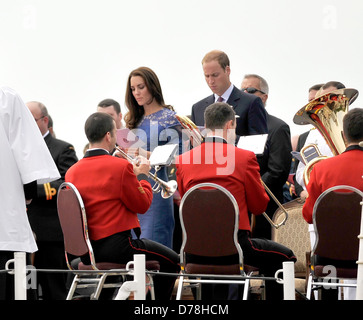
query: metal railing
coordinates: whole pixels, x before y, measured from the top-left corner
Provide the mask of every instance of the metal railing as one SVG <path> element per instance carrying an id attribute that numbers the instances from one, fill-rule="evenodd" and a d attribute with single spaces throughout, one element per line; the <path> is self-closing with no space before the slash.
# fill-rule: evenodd
<path id="1" fill-rule="evenodd" d="M 180 274 L 174 274 L 158 272 L 146 271 L 145 266 L 145 255 L 140 254 L 138 255 L 134 255 L 134 260 L 129 262 L 126 266 L 126 271 L 130 271 L 129 275 L 133 276 L 133 280 L 124 282 L 119 289 L 114 299 L 117 300 L 126 300 L 133 291 L 134 296 L 134 300 L 146 300 L 146 289 L 145 291 L 146 282 L 145 278 L 146 273 L 156 274 L 170 276 L 180 276 Z M 118 271 L 112 270 L 102 270 L 101 272 L 98 270 L 91 271 L 73 270 L 43 270 L 27 269 L 25 254 L 24 252 L 14 252 L 14 258 L 7 261 L 4 271 L 14 275 L 15 300 L 27 300 L 27 271 L 50 272 L 83 273 L 105 273 L 109 272 L 114 273 Z M 295 300 L 294 262 L 283 262 L 283 268 L 275 272 L 275 277 L 248 277 L 251 279 L 258 279 L 270 281 L 276 281 L 283 285 L 284 296 L 284 300 Z M 205 277 L 224 278 L 228 284 L 235 279 L 241 279 L 241 276 L 233 276 L 200 275 L 193 275 L 183 274 L 187 277 Z M 282 278 L 277 277 L 282 273 Z M 13 268 L 9 267 L 13 264 Z"/>

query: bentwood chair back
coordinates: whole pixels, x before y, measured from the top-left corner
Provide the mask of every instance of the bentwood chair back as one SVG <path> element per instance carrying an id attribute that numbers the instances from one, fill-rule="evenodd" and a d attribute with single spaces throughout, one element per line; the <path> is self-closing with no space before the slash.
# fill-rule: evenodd
<path id="1" fill-rule="evenodd" d="M 197 283 L 197 299 L 201 298 L 200 284 L 208 282 L 218 283 L 226 280 L 211 277 L 212 279 L 193 277 L 198 279 L 192 279 L 192 274 L 217 275 L 239 275 L 241 278 L 234 281 L 244 286 L 244 290 L 243 299 L 247 299 L 249 286 L 249 282 L 243 261 L 243 252 L 238 242 L 239 210 L 237 202 L 231 193 L 221 186 L 213 183 L 202 183 L 193 187 L 186 192 L 181 200 L 179 211 L 182 230 L 183 240 L 180 252 L 180 260 L 182 275 L 179 280 L 179 285 L 177 293 L 177 300 L 180 299 L 183 286 L 188 283 Z M 207 259 L 208 263 L 197 263 L 188 261 L 188 257 L 192 255 Z M 221 263 L 223 258 L 235 256 L 235 261 L 228 264 Z M 229 283 L 234 283 L 232 279 Z"/>
<path id="2" fill-rule="evenodd" d="M 361 215 L 362 210 L 361 203 L 363 199 L 363 192 L 351 186 L 344 185 L 340 185 L 328 189 L 319 196 L 313 208 L 313 222 L 316 235 L 316 240 L 311 257 L 311 267 L 308 285 L 307 299 L 310 299 L 312 289 L 332 286 L 343 287 L 348 285 L 341 279 L 356 279 L 357 275 L 357 264 L 359 248 L 359 239 Z M 317 264 L 317 255 L 321 259 L 329 262 L 326 264 Z M 334 279 L 338 281 L 329 282 L 328 279 Z"/>

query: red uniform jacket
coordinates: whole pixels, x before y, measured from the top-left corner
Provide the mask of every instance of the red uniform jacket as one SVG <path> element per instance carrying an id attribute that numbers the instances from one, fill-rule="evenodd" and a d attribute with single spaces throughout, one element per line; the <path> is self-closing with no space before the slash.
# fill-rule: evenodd
<path id="1" fill-rule="evenodd" d="M 322 192 L 334 186 L 341 185 L 349 185 L 363 191 L 363 149 L 356 146 L 347 147 L 347 150 L 340 155 L 323 160 L 315 164 L 311 172 L 309 182 L 307 186 L 308 196 L 303 207 L 303 215 L 305 220 L 309 223 L 313 223 L 312 217 L 314 204 Z"/>
<path id="2" fill-rule="evenodd" d="M 133 171 L 133 167 L 127 160 L 104 154 L 92 156 L 86 156 L 71 167 L 67 172 L 65 177 L 65 181 L 73 183 L 80 193 L 82 197 L 85 207 L 88 221 L 90 240 L 97 240 L 114 234 L 120 232 L 140 227 L 139 222 L 137 217 L 137 213 L 145 213 L 148 209 L 152 201 L 153 194 L 150 184 L 145 179 L 139 182 Z"/>
<path id="3" fill-rule="evenodd" d="M 238 148 L 219 139 L 215 138 L 211 141 L 208 137 L 205 143 L 179 156 L 176 161 L 178 189 L 182 198 L 185 192 L 196 184 L 208 182 L 218 184 L 224 187 L 232 193 L 238 203 L 240 216 L 239 221 L 239 229 L 244 230 L 251 230 L 250 226 L 248 212 L 258 215 L 263 213 L 267 206 L 269 199 L 261 182 L 259 167 L 255 154 L 252 152 Z"/>

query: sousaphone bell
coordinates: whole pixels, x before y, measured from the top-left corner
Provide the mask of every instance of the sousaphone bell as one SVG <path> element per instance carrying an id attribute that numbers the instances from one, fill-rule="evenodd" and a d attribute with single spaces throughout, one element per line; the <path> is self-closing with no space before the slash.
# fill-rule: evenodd
<path id="1" fill-rule="evenodd" d="M 302 125 L 311 124 L 321 133 L 335 157 L 345 151 L 346 147 L 343 135 L 343 118 L 347 113 L 350 105 L 355 101 L 359 94 L 358 90 L 349 88 L 335 90 L 317 97 L 299 110 L 294 116 L 293 121 L 295 124 Z M 305 185 L 308 184 L 310 175 L 313 165 L 327 157 L 320 154 L 320 155 L 305 165 L 304 177 Z"/>

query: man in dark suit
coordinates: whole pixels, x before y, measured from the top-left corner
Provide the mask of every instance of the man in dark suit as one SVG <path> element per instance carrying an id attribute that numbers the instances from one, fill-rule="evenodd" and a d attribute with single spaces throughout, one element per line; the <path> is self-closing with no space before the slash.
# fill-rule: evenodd
<path id="1" fill-rule="evenodd" d="M 218 102 L 225 102 L 232 106 L 237 116 L 237 121 L 236 134 L 239 136 L 268 133 L 266 118 L 266 113 L 260 98 L 246 93 L 242 92 L 231 83 L 230 78 L 230 64 L 228 56 L 224 52 L 215 50 L 206 54 L 202 61 L 203 70 L 205 79 L 213 94 L 198 102 L 192 106 L 191 119 L 197 126 L 204 126 L 204 112 L 207 107 L 213 103 Z"/>
<path id="2" fill-rule="evenodd" d="M 292 149 L 290 131 L 289 126 L 282 120 L 266 112 L 267 116 L 268 138 L 266 143 L 267 147 L 262 157 L 258 159 L 260 167 L 260 173 L 263 181 L 280 203 L 283 203 L 283 187 L 288 178 L 291 166 L 291 153 Z M 268 97 L 269 89 L 267 81 L 259 75 L 253 74 L 249 74 L 244 77 L 241 86 L 241 90 L 260 97 L 265 108 Z M 267 220 L 262 216 L 256 216 L 256 221 L 253 233 L 254 237 L 271 239 L 271 226 Z M 278 207 L 278 205 L 269 194 L 270 200 L 266 210 L 267 215 L 271 218 Z"/>
<path id="3" fill-rule="evenodd" d="M 70 144 L 64 141 L 57 139 L 51 135 L 48 128 L 49 116 L 46 107 L 40 102 L 33 101 L 26 104 L 31 112 L 42 134 L 55 163 L 59 171 L 61 178 L 52 182 L 37 186 L 37 198 L 34 197 L 27 210 L 31 227 L 35 235 L 38 247 L 34 257 L 34 266 L 39 269 L 68 269 L 65 262 L 63 236 L 57 212 L 57 194 L 59 186 L 63 181 L 68 168 L 78 161 L 74 147 Z M 41 297 L 45 300 L 61 300 L 66 298 L 67 293 L 66 282 L 67 278 L 65 273 L 55 273 L 41 272 L 36 275 L 42 291 Z"/>

